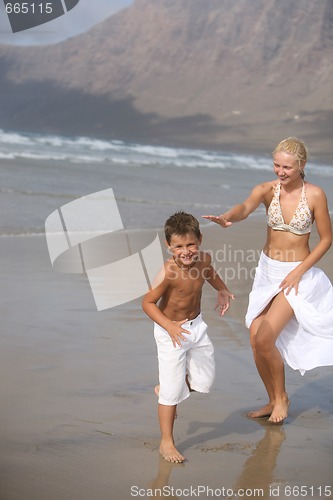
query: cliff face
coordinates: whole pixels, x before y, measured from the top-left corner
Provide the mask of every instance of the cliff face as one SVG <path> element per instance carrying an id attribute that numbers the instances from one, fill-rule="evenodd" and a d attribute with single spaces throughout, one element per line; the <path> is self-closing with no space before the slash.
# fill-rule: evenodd
<path id="1" fill-rule="evenodd" d="M 311 136 L 319 148 L 328 147 L 329 129 L 333 107 L 332 90 L 333 0 L 304 0 L 298 3 L 286 0 L 164 0 L 137 0 L 132 6 L 108 19 L 85 34 L 54 46 L 31 48 L 0 47 L 2 86 L 0 127 L 25 128 L 30 122 L 35 129 L 76 134 L 82 133 L 154 142 L 174 142 L 204 145 L 237 145 L 252 148 L 263 147 L 287 134 Z"/>

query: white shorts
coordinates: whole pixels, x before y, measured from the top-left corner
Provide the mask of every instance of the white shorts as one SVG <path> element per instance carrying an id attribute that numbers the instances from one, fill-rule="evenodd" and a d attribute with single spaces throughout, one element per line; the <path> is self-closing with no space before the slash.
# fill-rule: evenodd
<path id="1" fill-rule="evenodd" d="M 159 381 L 160 385 L 159 396 L 159 403 L 163 405 L 176 405 L 188 397 L 190 393 L 189 388 L 186 382 L 186 375 L 191 388 L 195 391 L 205 393 L 209 392 L 215 377 L 215 368 L 214 349 L 207 333 L 207 324 L 203 321 L 201 313 L 193 320 L 188 321 L 183 324 L 183 328 L 191 332 L 191 335 L 183 334 L 187 338 L 186 342 L 182 341 L 182 345 L 174 347 L 170 336 L 167 331 L 154 322 L 154 335 L 157 346 L 159 369 Z"/>

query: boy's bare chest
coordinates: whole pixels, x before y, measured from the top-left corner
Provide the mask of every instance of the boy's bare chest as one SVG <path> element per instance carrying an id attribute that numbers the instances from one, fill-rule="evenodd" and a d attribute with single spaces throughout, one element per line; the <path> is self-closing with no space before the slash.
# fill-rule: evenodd
<path id="1" fill-rule="evenodd" d="M 192 269 L 190 272 L 183 271 L 181 277 L 180 275 L 174 284 L 174 294 L 180 296 L 178 297 L 183 297 L 189 295 L 195 295 L 200 293 L 202 289 L 203 285 L 205 281 L 204 278 L 196 273 L 195 277 L 192 272 L 191 274 Z"/>

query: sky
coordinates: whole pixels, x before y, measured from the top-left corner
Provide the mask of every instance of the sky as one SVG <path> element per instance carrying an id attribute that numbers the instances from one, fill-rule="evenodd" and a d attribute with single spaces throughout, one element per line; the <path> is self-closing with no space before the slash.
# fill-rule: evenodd
<path id="1" fill-rule="evenodd" d="M 80 0 L 78 4 L 71 10 L 64 15 L 52 21 L 37 27 L 15 33 L 12 33 L 11 27 L 8 19 L 3 0 L 0 0 L 0 44 L 13 45 L 41 45 L 57 43 L 64 40 L 86 31 L 116 12 L 130 5 L 135 0 Z M 35 0 L 31 0 L 27 3 L 31 4 Z M 35 1 L 37 5 L 41 0 Z"/>

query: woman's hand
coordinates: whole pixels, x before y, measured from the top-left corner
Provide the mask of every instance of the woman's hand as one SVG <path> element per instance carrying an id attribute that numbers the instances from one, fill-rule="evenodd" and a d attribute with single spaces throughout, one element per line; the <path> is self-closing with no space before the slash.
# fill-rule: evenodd
<path id="1" fill-rule="evenodd" d="M 225 228 L 230 226 L 231 224 L 232 226 L 232 222 L 230 222 L 222 215 L 218 216 L 210 215 L 205 215 L 201 217 L 204 218 L 216 223 L 222 227 Z"/>
<path id="2" fill-rule="evenodd" d="M 297 267 L 287 275 L 281 283 L 280 286 L 281 291 L 286 291 L 286 295 L 288 295 L 293 288 L 295 291 L 295 295 L 299 294 L 298 293 L 298 289 L 301 278 L 303 274 L 303 273 L 299 271 Z"/>

